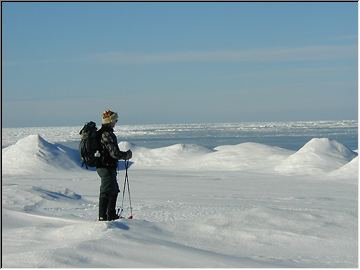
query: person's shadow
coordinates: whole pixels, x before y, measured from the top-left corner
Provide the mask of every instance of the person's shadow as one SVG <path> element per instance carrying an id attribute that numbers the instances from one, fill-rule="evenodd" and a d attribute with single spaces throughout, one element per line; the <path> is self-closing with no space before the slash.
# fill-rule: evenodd
<path id="1" fill-rule="evenodd" d="M 130 229 L 129 226 L 121 222 L 115 221 L 111 221 L 113 222 L 109 222 L 107 225 L 108 228 L 117 228 L 123 230 L 128 230 Z"/>

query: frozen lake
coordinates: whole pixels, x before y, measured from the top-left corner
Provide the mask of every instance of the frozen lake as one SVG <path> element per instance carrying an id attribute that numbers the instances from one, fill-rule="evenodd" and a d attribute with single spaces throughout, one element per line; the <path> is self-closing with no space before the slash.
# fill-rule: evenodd
<path id="1" fill-rule="evenodd" d="M 195 124 L 174 124 L 152 125 L 116 125 L 115 132 L 119 141 L 129 141 L 134 143 L 139 146 L 143 146 L 149 148 L 155 148 L 167 146 L 180 143 L 185 144 L 194 144 L 201 145 L 208 148 L 213 148 L 220 145 L 233 145 L 245 142 L 253 142 L 280 147 L 292 150 L 297 150 L 312 138 L 318 138 L 322 137 L 336 140 L 353 150 L 358 150 L 358 124 L 357 120 L 345 120 L 343 121 L 309 121 L 287 122 L 259 122 L 237 123 Z M 77 149 L 79 140 L 78 132 L 82 127 L 78 126 L 76 127 L 54 127 L 32 128 L 3 128 L 3 134 L 2 147 L 5 147 L 30 134 L 40 134 L 45 138 L 55 142 L 62 142 L 73 148 Z"/>
<path id="2" fill-rule="evenodd" d="M 2 258 L 4 267 L 100 267 L 207 267 L 257 267 L 312 267 L 358 267 L 358 164 L 357 147 L 357 121 L 323 121 L 319 122 L 166 125 L 120 126 L 116 128 L 120 149 L 133 151 L 129 173 L 134 219 L 105 222 L 96 221 L 98 213 L 99 177 L 95 171 L 81 168 L 77 148 L 79 127 L 56 127 L 3 129 L 2 152 L 2 223 L 3 243 Z M 124 178 L 123 162 L 120 162 L 118 181 L 122 190 Z M 129 214 L 129 204 L 125 196 L 125 213 Z M 117 202 L 117 207 L 121 206 L 121 194 Z"/>

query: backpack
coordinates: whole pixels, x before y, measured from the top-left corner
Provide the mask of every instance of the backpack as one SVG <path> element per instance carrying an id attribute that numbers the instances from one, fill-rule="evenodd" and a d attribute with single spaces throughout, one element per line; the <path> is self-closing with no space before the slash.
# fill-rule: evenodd
<path id="1" fill-rule="evenodd" d="M 83 161 L 82 166 L 83 167 L 85 163 L 86 168 L 90 167 L 94 167 L 96 166 L 98 161 L 98 157 L 97 153 L 99 150 L 99 143 L 96 124 L 94 122 L 90 121 L 91 122 L 86 123 L 79 133 L 81 136 L 81 140 L 79 145 L 79 149 L 81 160 Z"/>

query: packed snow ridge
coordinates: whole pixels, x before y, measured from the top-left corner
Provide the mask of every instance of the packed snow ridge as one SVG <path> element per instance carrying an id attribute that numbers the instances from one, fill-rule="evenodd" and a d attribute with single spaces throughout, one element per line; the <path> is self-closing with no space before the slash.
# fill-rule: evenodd
<path id="1" fill-rule="evenodd" d="M 44 172 L 49 172 L 53 169 L 78 170 L 80 163 L 80 159 L 78 151 L 72 149 L 62 145 L 49 142 L 44 139 L 39 135 L 30 135 L 22 139 L 21 139 L 14 144 L 3 149 L 2 150 L 2 166 L 4 174 L 29 174 L 41 171 Z"/>
<path id="2" fill-rule="evenodd" d="M 177 144 L 166 147 L 151 149 L 137 146 L 129 142 L 119 142 L 119 148 L 124 151 L 129 149 L 133 150 L 132 166 L 139 169 L 146 169 L 153 168 L 167 170 L 190 170 L 223 171 L 248 171 L 281 174 L 301 174 L 306 175 L 326 173 L 332 173 L 332 175 L 357 175 L 358 165 L 357 153 L 352 151 L 337 141 L 325 138 L 314 138 L 304 145 L 301 149 L 296 152 L 282 148 L 255 143 L 243 143 L 236 145 L 225 145 L 210 149 L 195 144 Z M 2 165 L 5 174 L 26 174 L 31 173 L 35 170 L 50 171 L 54 169 L 77 170 L 81 167 L 80 157 L 78 151 L 59 144 L 48 142 L 39 135 L 30 135 L 20 140 L 15 144 L 2 150 L 3 154 Z"/>

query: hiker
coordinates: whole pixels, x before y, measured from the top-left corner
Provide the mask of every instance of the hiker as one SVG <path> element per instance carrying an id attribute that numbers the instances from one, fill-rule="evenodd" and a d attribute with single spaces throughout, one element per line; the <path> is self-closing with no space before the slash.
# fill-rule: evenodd
<path id="1" fill-rule="evenodd" d="M 116 178 L 118 161 L 120 159 L 128 160 L 132 158 L 132 153 L 130 149 L 126 152 L 120 151 L 115 134 L 113 129 L 118 120 L 118 114 L 107 109 L 102 116 L 102 126 L 98 131 L 100 150 L 100 157 L 96 168 L 97 172 L 101 179 L 100 193 L 99 198 L 99 221 L 108 221 L 118 219 L 120 218 L 116 213 L 116 203 L 118 194 L 120 191 Z"/>

